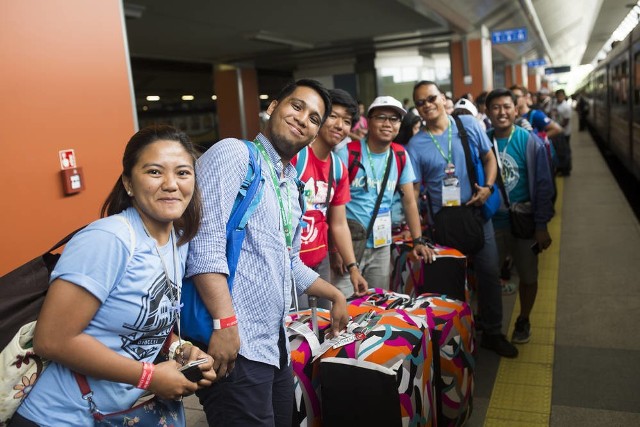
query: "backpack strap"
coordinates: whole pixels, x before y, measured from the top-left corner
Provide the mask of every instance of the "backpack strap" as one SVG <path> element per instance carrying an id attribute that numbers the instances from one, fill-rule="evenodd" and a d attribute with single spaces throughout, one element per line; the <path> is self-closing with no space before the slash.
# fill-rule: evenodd
<path id="1" fill-rule="evenodd" d="M 356 176 L 358 171 L 358 168 L 362 168 L 364 171 L 364 166 L 361 162 L 361 156 L 362 150 L 361 141 L 353 141 L 347 145 L 348 153 L 348 166 L 349 182 L 352 183 Z M 366 180 L 365 183 L 366 186 Z"/>
<path id="2" fill-rule="evenodd" d="M 466 130 L 463 125 L 462 122 L 458 116 L 454 116 L 454 118 L 462 144 L 463 149 L 465 154 L 465 158 L 467 169 L 467 174 L 469 179 L 471 192 L 473 195 L 474 191 L 474 184 L 477 183 L 477 173 L 474 166 L 471 155 L 471 151 Z"/>
<path id="3" fill-rule="evenodd" d="M 407 160 L 406 151 L 403 146 L 397 143 L 391 142 L 391 147 L 394 153 L 396 162 L 397 172 L 398 170 L 396 187 L 394 191 L 399 192 L 401 197 L 405 196 L 403 192 L 400 188 L 400 178 L 404 169 Z"/>
<path id="4" fill-rule="evenodd" d="M 335 183 L 336 181 L 336 187 L 342 177 L 342 162 L 338 156 L 334 153 L 332 152 L 330 153 L 332 160 L 332 170 Z"/>
<path id="5" fill-rule="evenodd" d="M 306 166 L 307 161 L 308 157 L 307 155 L 309 148 L 310 147 L 306 146 L 301 150 L 300 150 L 296 156 L 296 164 L 295 166 L 298 177 L 300 177 Z"/>

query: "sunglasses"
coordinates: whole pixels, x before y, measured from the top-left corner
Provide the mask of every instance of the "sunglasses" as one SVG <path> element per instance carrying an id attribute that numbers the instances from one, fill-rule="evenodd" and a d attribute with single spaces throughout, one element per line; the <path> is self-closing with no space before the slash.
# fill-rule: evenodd
<path id="1" fill-rule="evenodd" d="M 436 100 L 440 95 L 441 94 L 436 94 L 438 95 L 431 95 L 429 96 L 424 99 L 415 100 L 415 103 L 416 107 L 421 107 L 425 105 L 427 103 L 434 103 Z"/>

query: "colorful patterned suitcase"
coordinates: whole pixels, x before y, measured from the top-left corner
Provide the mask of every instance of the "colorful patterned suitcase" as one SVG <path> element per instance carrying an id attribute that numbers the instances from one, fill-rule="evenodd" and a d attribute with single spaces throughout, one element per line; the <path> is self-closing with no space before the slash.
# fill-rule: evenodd
<path id="1" fill-rule="evenodd" d="M 393 266 L 390 284 L 390 291 L 412 295 L 419 295 L 423 293 L 435 293 L 445 295 L 451 298 L 469 302 L 470 298 L 469 288 L 467 284 L 467 257 L 455 249 L 436 246 L 438 252 L 435 263 L 426 263 L 422 260 L 413 260 L 409 255 L 411 247 L 401 244 L 392 249 L 392 260 Z"/>
<path id="2" fill-rule="evenodd" d="M 313 332 L 311 322 L 311 309 L 290 313 L 286 323 L 290 346 L 290 354 L 292 367 L 294 374 L 294 390 L 295 397 L 292 426 L 322 427 L 319 387 L 320 388 L 318 371 L 319 363 L 313 363 L 314 356 L 316 356 L 321 344 Z M 318 329 L 322 332 L 330 326 L 330 315 L 328 310 L 317 309 Z"/>
<path id="3" fill-rule="evenodd" d="M 474 320 L 471 308 L 467 303 L 447 298 L 436 294 L 423 294 L 418 297 L 407 311 L 413 316 L 423 317 L 426 321 L 431 337 L 431 343 L 433 350 L 433 373 L 432 382 L 435 389 L 435 407 L 436 419 L 438 427 L 447 426 L 461 426 L 469 419 L 473 408 L 473 399 L 475 360 Z"/>
<path id="4" fill-rule="evenodd" d="M 320 372 L 323 422 L 325 426 L 383 425 L 388 426 L 432 426 L 434 418 L 433 409 L 433 388 L 431 383 L 432 349 L 424 318 L 413 316 L 401 309 L 384 310 L 369 307 L 369 312 L 363 315 L 369 317 L 364 336 L 337 348 L 331 348 L 321 356 Z M 363 317 L 362 308 L 367 305 L 349 305 L 349 314 Z"/>

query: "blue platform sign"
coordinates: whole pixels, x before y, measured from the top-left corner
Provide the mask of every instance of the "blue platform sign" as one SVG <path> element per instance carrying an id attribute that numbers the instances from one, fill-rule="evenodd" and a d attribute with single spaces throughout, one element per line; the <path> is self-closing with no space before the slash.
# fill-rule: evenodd
<path id="1" fill-rule="evenodd" d="M 526 26 L 522 28 L 517 28 L 505 30 L 495 31 L 491 32 L 492 44 L 518 43 L 527 41 L 527 31 Z"/>
<path id="2" fill-rule="evenodd" d="M 547 63 L 546 62 L 544 58 L 540 59 L 538 59 L 530 61 L 527 62 L 527 66 L 530 68 L 533 68 L 543 66 Z"/>

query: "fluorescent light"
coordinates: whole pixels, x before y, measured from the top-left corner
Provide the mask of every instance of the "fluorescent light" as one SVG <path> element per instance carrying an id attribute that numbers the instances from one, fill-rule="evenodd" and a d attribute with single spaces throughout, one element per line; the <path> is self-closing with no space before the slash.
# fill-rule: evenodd
<path id="1" fill-rule="evenodd" d="M 261 94 L 259 97 L 259 99 L 264 100 L 265 100 L 269 99 L 269 95 L 265 94 Z"/>
<path id="2" fill-rule="evenodd" d="M 248 37 L 249 39 L 268 42 L 294 47 L 309 49 L 313 48 L 315 46 L 310 43 L 297 40 L 293 40 L 285 36 L 278 35 L 274 34 L 264 31 L 260 31 L 253 34 Z"/>
<path id="3" fill-rule="evenodd" d="M 124 6 L 124 13 L 126 18 L 130 18 L 137 19 L 141 18 L 143 14 L 146 9 L 146 6 L 130 3 L 125 3 Z"/>
<path id="4" fill-rule="evenodd" d="M 184 101 L 191 101 L 195 99 L 194 95 L 182 95 L 181 99 Z"/>
<path id="5" fill-rule="evenodd" d="M 217 101 L 217 95 L 213 95 L 212 94 L 211 99 L 215 101 L 216 99 Z"/>
<path id="6" fill-rule="evenodd" d="M 160 96 L 155 95 L 151 95 L 146 97 L 146 100 L 149 101 L 153 102 L 158 101 L 160 100 Z"/>

